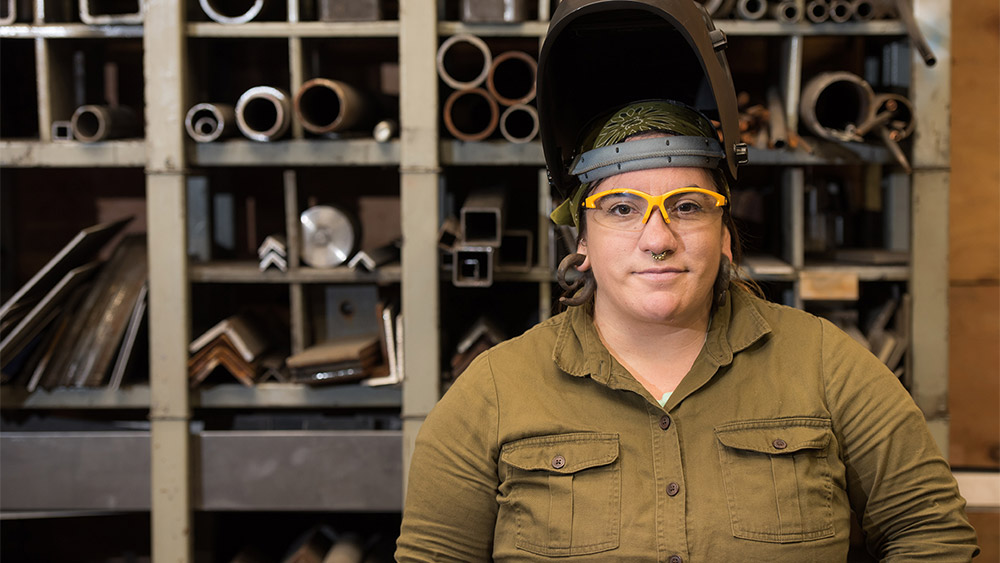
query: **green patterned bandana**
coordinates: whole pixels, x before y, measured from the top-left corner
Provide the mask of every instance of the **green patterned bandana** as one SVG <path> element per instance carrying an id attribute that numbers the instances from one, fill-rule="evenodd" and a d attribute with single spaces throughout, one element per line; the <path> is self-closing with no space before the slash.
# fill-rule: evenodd
<path id="1" fill-rule="evenodd" d="M 666 100 L 647 100 L 630 104 L 597 121 L 595 126 L 591 127 L 579 147 L 579 155 L 586 156 L 586 152 L 622 143 L 630 137 L 643 132 L 654 131 L 682 137 L 698 137 L 717 142 L 718 134 L 710 121 L 698 111 L 679 103 Z M 590 182 L 583 182 L 573 195 L 554 210 L 550 216 L 556 224 L 578 226 L 582 199 L 589 192 Z M 645 158 L 645 162 L 622 160 L 623 165 L 632 165 L 632 169 L 638 169 L 668 166 L 696 166 L 716 168 L 720 160 L 703 158 L 696 163 L 678 158 L 673 164 L 667 164 L 671 159 L 665 156 L 660 159 Z M 723 194 L 729 198 L 729 187 L 725 184 L 719 187 Z M 583 181 L 585 174 L 579 174 L 579 178 Z M 582 159 L 578 158 L 574 166 Z"/>

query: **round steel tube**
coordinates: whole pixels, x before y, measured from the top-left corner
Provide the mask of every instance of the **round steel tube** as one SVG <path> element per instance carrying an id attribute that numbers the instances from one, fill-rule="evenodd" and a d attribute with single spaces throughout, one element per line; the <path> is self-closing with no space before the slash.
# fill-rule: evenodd
<path id="1" fill-rule="evenodd" d="M 803 89 L 800 106 L 800 116 L 804 125 L 821 138 L 839 141 L 860 141 L 860 137 L 856 132 L 857 128 L 872 118 L 874 94 L 871 86 L 859 76 L 848 72 L 839 71 L 819 74 L 808 82 Z"/>
<path id="2" fill-rule="evenodd" d="M 200 103 L 193 106 L 188 112 L 185 118 L 185 128 L 189 135 L 197 142 L 212 142 L 224 137 L 232 136 L 236 131 L 236 116 L 234 106 L 226 104 Z"/>
<path id="3" fill-rule="evenodd" d="M 294 100 L 294 109 L 303 127 L 312 133 L 323 134 L 349 130 L 364 121 L 368 113 L 368 102 L 361 92 L 350 85 L 343 82 L 324 78 L 315 78 L 305 82 L 298 91 Z"/>
<path id="4" fill-rule="evenodd" d="M 479 141 L 487 138 L 496 130 L 499 119 L 499 111 L 498 104 L 487 91 L 481 88 L 454 91 L 447 99 L 444 107 L 443 114 L 446 128 L 456 138 L 465 141 Z"/>
<path id="5" fill-rule="evenodd" d="M 500 118 L 500 131 L 504 138 L 513 143 L 521 144 L 529 142 L 535 138 L 539 131 L 539 120 L 537 110 L 532 106 L 525 104 L 517 104 L 506 108 Z"/>
<path id="6" fill-rule="evenodd" d="M 457 34 L 447 38 L 438 49 L 436 60 L 437 71 L 442 80 L 450 87 L 457 90 L 465 90 L 479 87 L 487 78 L 493 62 L 492 52 L 486 43 L 479 37 L 469 34 Z M 479 52 L 483 62 L 481 67 L 476 66 L 480 70 L 471 79 L 465 80 L 454 76 L 459 73 L 464 74 L 470 70 L 463 67 L 464 60 L 454 55 L 461 55 L 461 50 L 468 50 L 469 45 Z M 472 68 L 473 73 L 477 70 Z M 452 52 L 454 48 L 457 52 Z"/>
<path id="7" fill-rule="evenodd" d="M 845 0 L 832 0 L 830 4 L 829 14 L 830 20 L 836 23 L 843 23 L 849 21 L 853 15 L 853 9 L 851 4 Z"/>
<path id="8" fill-rule="evenodd" d="M 745 20 L 757 20 L 762 19 L 767 12 L 767 4 L 766 0 L 737 0 L 736 7 L 736 12 L 738 17 Z"/>
<path id="9" fill-rule="evenodd" d="M 908 137 L 913 133 L 916 124 L 915 119 L 916 114 L 912 102 L 904 96 L 897 94 L 876 94 L 873 101 L 873 119 L 878 119 L 888 112 L 888 116 L 883 127 L 887 128 L 892 139 L 898 142 Z"/>
<path id="10" fill-rule="evenodd" d="M 249 22 L 258 16 L 264 7 L 264 0 L 258 0 L 239 2 L 238 10 L 242 10 L 244 6 L 248 5 L 246 10 L 234 15 L 229 15 L 221 11 L 221 7 L 213 4 L 211 0 L 199 0 L 200 6 L 207 16 L 214 21 L 225 24 L 241 24 Z M 237 2 L 228 1 L 230 2 L 215 0 L 219 4 L 224 4 L 228 13 L 233 6 L 230 4 L 237 4 Z"/>
<path id="11" fill-rule="evenodd" d="M 851 4 L 853 17 L 856 21 L 870 21 L 874 19 L 876 15 L 876 8 L 872 0 L 852 0 Z"/>
<path id="12" fill-rule="evenodd" d="M 100 105 L 83 105 L 76 109 L 71 120 L 73 134 L 76 139 L 83 142 L 95 142 L 112 139 L 140 136 L 141 132 L 140 121 L 135 111 L 130 108 L 119 106 L 115 107 Z"/>
<path id="13" fill-rule="evenodd" d="M 793 0 L 783 0 L 783 1 L 772 4 L 769 9 L 770 14 L 772 18 L 782 23 L 796 23 L 802 20 L 802 13 L 797 3 Z"/>
<path id="14" fill-rule="evenodd" d="M 828 4 L 822 0 L 811 0 L 806 6 L 806 16 L 812 23 L 822 23 L 828 21 L 830 16 L 830 12 Z"/>
<path id="15" fill-rule="evenodd" d="M 399 126 L 398 122 L 392 119 L 384 119 L 376 124 L 373 130 L 373 137 L 376 142 L 383 143 L 388 142 L 398 134 Z"/>
<path id="16" fill-rule="evenodd" d="M 247 90 L 239 99 L 235 109 L 238 129 L 247 137 L 253 140 L 264 142 L 278 139 L 287 131 L 290 125 L 292 111 L 288 93 L 281 89 L 267 86 L 259 86 Z"/>
<path id="17" fill-rule="evenodd" d="M 496 57 L 490 67 L 486 83 L 488 91 L 500 103 L 506 106 L 525 104 L 533 100 L 536 94 L 537 61 L 531 56 L 521 51 L 507 51 Z"/>

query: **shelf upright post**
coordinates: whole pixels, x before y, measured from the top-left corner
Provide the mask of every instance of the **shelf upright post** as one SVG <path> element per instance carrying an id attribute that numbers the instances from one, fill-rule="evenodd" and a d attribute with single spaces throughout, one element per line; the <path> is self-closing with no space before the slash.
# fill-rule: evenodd
<path id="1" fill-rule="evenodd" d="M 149 262 L 151 473 L 152 560 L 159 562 L 188 562 L 193 560 L 190 437 L 190 409 L 187 379 L 187 347 L 190 340 L 190 288 L 187 275 L 186 212 L 186 166 L 183 119 L 186 111 L 186 65 L 187 57 L 184 13 L 185 3 L 168 0 L 147 0 L 143 39 L 145 83 L 147 201 Z"/>
<path id="2" fill-rule="evenodd" d="M 302 38 L 296 35 L 288 38 L 289 69 L 290 73 L 288 94 L 293 98 L 301 87 L 304 81 L 304 68 Z M 288 21 L 291 26 L 300 22 L 300 8 L 298 0 L 288 0 Z M 291 130 L 293 139 L 302 139 L 305 134 L 300 119 L 293 119 Z"/>
<path id="3" fill-rule="evenodd" d="M 794 268 L 796 275 L 791 294 L 783 296 L 784 303 L 799 308 L 803 308 L 798 275 L 804 266 L 804 236 L 805 210 L 804 201 L 805 189 L 804 170 L 798 166 L 781 171 L 782 199 L 786 210 L 783 220 L 783 259 Z M 783 40 L 781 52 L 782 60 L 779 66 L 779 77 L 784 105 L 786 127 L 791 132 L 798 131 L 798 113 L 802 83 L 803 35 L 793 34 Z"/>
<path id="4" fill-rule="evenodd" d="M 916 51 L 912 49 L 912 80 L 910 92 L 917 115 L 913 146 L 912 169 L 911 293 L 913 298 L 911 351 L 913 355 L 912 395 L 924 414 L 943 455 L 948 456 L 948 381 L 949 377 L 948 310 L 949 272 L 948 264 L 949 236 L 948 212 L 950 168 L 951 3 L 937 0 L 914 0 L 914 14 L 937 59 L 934 67 L 928 67 Z"/>
<path id="5" fill-rule="evenodd" d="M 439 154 L 438 125 L 439 121 L 438 80 L 435 63 L 437 47 L 437 0 L 408 0 L 399 6 L 400 34 L 398 46 L 401 77 L 400 116 L 401 171 L 400 192 L 402 215 L 402 279 L 403 349 L 405 378 L 402 404 L 404 489 L 414 442 L 420 425 L 438 399 L 441 373 L 439 343 L 439 283 L 437 233 L 439 226 Z"/>

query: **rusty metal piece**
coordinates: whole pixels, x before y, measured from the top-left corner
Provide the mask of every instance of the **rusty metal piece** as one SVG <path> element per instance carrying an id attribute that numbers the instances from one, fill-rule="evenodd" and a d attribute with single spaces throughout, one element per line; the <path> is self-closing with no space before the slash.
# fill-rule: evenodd
<path id="1" fill-rule="evenodd" d="M 762 19 L 767 12 L 767 4 L 766 0 L 737 0 L 736 7 L 736 13 L 738 18 L 746 20 L 757 20 Z"/>
<path id="2" fill-rule="evenodd" d="M 523 21 L 527 18 L 526 0 L 462 0 L 461 11 L 461 21 L 468 23 L 514 23 Z"/>
<path id="3" fill-rule="evenodd" d="M 382 9 L 379 0 L 319 0 L 319 20 L 326 22 L 350 22 L 377 21 L 382 19 Z"/>
<path id="4" fill-rule="evenodd" d="M 464 90 L 478 87 L 486 80 L 492 66 L 492 52 L 486 43 L 480 38 L 471 34 L 464 33 L 454 35 L 447 38 L 438 49 L 436 57 L 436 65 L 439 76 L 449 86 L 457 90 Z M 463 51 L 470 52 L 469 45 L 479 54 L 473 57 L 478 62 L 470 63 L 468 55 L 463 55 Z M 465 75 L 467 73 L 471 74 L 471 79 L 458 79 L 455 75 Z M 478 61 L 481 57 L 481 67 Z"/>
<path id="5" fill-rule="evenodd" d="M 539 134 L 539 121 L 537 110 L 532 106 L 524 104 L 516 104 L 505 109 L 500 118 L 499 127 L 504 138 L 513 143 L 520 144 L 530 142 Z"/>
<path id="6" fill-rule="evenodd" d="M 872 118 L 874 93 L 869 83 L 853 73 L 840 71 L 822 73 L 810 80 L 803 89 L 800 105 L 800 116 L 804 125 L 821 138 L 839 141 L 860 141 L 861 137 L 853 131 Z"/>
<path id="7" fill-rule="evenodd" d="M 872 0 L 851 0 L 852 18 L 857 21 L 872 21 L 877 16 L 875 4 Z"/>
<path id="8" fill-rule="evenodd" d="M 264 142 L 276 140 L 285 134 L 290 126 L 291 118 L 291 105 L 288 93 L 282 89 L 266 86 L 258 86 L 249 89 L 240 96 L 235 109 L 238 128 L 245 136 L 253 140 Z"/>
<path id="9" fill-rule="evenodd" d="M 399 131 L 399 125 L 397 121 L 393 119 L 385 119 L 378 122 L 373 129 L 373 137 L 376 142 L 383 143 L 387 142 L 398 135 Z"/>
<path id="10" fill-rule="evenodd" d="M 506 51 L 496 57 L 490 67 L 486 82 L 488 90 L 499 103 L 508 106 L 519 104 L 526 104 L 535 98 L 536 90 L 537 60 L 523 51 Z"/>
<path id="11" fill-rule="evenodd" d="M 85 105 L 79 107 L 74 113 L 71 120 L 73 132 L 76 139 L 83 142 L 95 142 L 112 139 L 134 137 L 141 136 L 141 123 L 137 113 L 130 108 L 121 106 L 115 107 L 100 105 Z"/>
<path id="12" fill-rule="evenodd" d="M 822 23 L 828 21 L 830 17 L 830 12 L 828 4 L 822 0 L 811 0 L 806 6 L 806 17 L 813 23 Z"/>
<path id="13" fill-rule="evenodd" d="M 481 88 L 454 91 L 446 100 L 443 113 L 446 128 L 455 137 L 463 141 L 479 141 L 487 138 L 496 130 L 499 120 L 499 111 L 498 104 L 488 92 Z"/>
<path id="14" fill-rule="evenodd" d="M 235 107 L 228 104 L 200 103 L 193 106 L 185 116 L 185 128 L 190 137 L 198 142 L 206 143 L 234 135 L 237 130 Z"/>
<path id="15" fill-rule="evenodd" d="M 793 0 L 784 0 L 770 5 L 769 9 L 769 13 L 772 18 L 782 23 L 796 23 L 802 20 L 802 11 L 797 3 Z"/>
<path id="16" fill-rule="evenodd" d="M 361 92 L 345 82 L 323 78 L 314 78 L 304 83 L 298 91 L 294 100 L 295 112 L 304 128 L 313 133 L 322 134 L 346 131 L 363 123 L 368 117 L 370 104 Z"/>
<path id="17" fill-rule="evenodd" d="M 241 4 L 250 4 L 245 10 L 234 15 L 230 15 L 223 13 L 219 6 L 215 5 L 211 0 L 199 0 L 200 6 L 207 16 L 214 21 L 225 24 L 241 24 L 249 22 L 258 16 L 264 8 L 265 0 L 253 0 Z M 226 8 L 230 8 L 229 3 L 226 3 Z M 243 10 L 243 5 L 238 8 Z"/>
<path id="18" fill-rule="evenodd" d="M 90 25 L 142 24 L 145 10 L 145 0 L 79 0 L 79 14 L 81 22 Z"/>
<path id="19" fill-rule="evenodd" d="M 853 16 L 853 7 L 851 3 L 845 0 L 831 0 L 830 5 L 829 14 L 830 20 L 836 23 L 843 23 L 849 21 Z"/>

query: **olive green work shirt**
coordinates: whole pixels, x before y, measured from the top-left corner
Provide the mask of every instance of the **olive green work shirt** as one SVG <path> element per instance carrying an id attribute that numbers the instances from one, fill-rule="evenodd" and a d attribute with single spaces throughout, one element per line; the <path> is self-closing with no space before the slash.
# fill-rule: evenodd
<path id="1" fill-rule="evenodd" d="M 423 423 L 414 448 L 396 557 L 399 562 L 432 561 L 657 561 L 670 563 L 737 562 L 836 562 L 849 560 L 852 511 L 865 534 L 854 542 L 882 561 L 968 562 L 978 549 L 955 480 L 930 435 L 922 415 L 896 377 L 872 355 L 828 321 L 736 291 L 715 314 L 701 354 L 663 408 L 602 344 L 586 307 L 573 308 L 482 354 L 453 385 Z"/>

